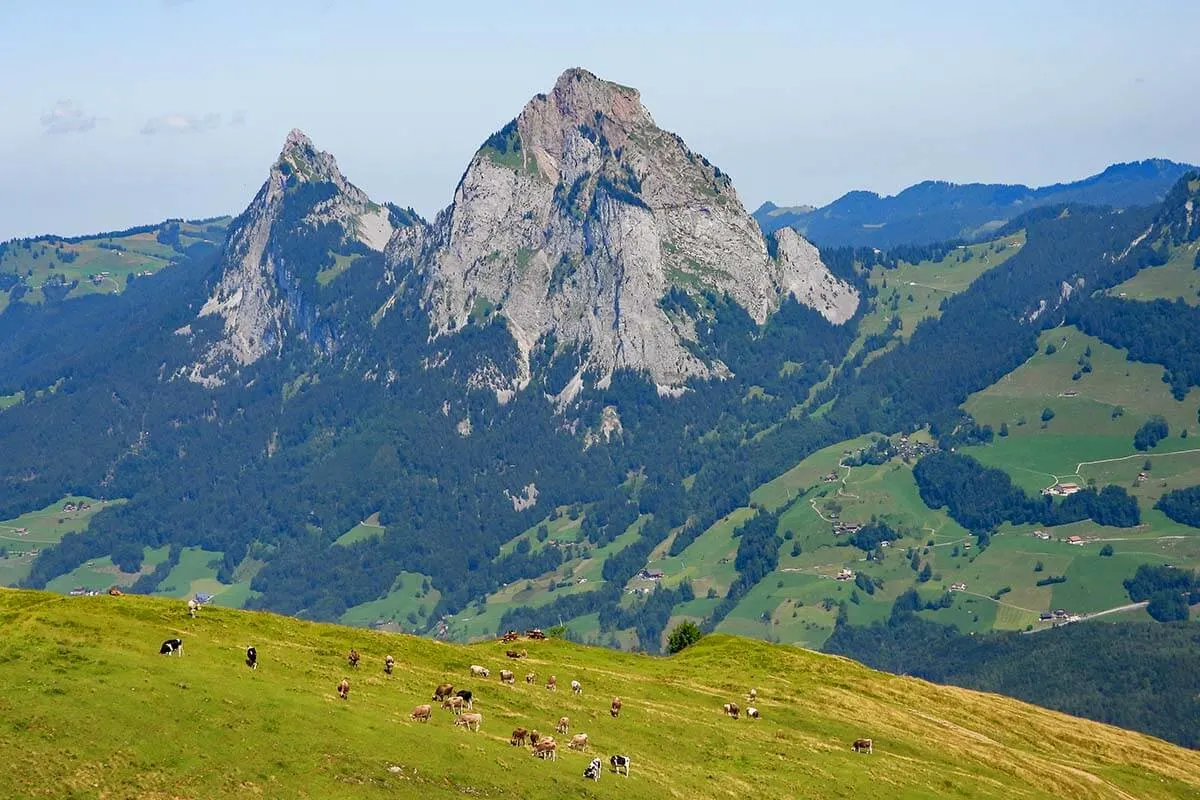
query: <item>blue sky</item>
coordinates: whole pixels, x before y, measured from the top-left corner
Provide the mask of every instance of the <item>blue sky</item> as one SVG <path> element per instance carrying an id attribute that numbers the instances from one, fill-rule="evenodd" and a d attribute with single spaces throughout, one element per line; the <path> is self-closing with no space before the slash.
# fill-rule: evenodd
<path id="1" fill-rule="evenodd" d="M 745 204 L 827 202 L 855 187 L 891 193 L 925 178 L 1041 184 L 1082 177 L 1115 162 L 1158 156 L 1200 164 L 1200 2 L 1176 2 L 858 2 L 564 2 L 412 3 L 365 0 L 119 0 L 5 0 L 0 15 L 0 238 L 49 232 L 73 234 L 157 221 L 241 211 L 261 184 L 289 129 L 299 127 L 337 157 L 345 174 L 375 198 L 413 206 L 429 217 L 446 205 L 475 147 L 571 65 L 638 88 L 655 119 L 731 174 Z"/>

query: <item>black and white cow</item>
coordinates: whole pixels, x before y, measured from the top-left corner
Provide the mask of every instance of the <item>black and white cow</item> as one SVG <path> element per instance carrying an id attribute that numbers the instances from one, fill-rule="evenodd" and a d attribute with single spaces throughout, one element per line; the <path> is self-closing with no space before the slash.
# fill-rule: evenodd
<path id="1" fill-rule="evenodd" d="M 163 642 L 160 648 L 160 654 L 167 655 L 177 654 L 182 656 L 183 641 L 179 638 L 173 638 Z"/>
<path id="2" fill-rule="evenodd" d="M 465 707 L 473 710 L 473 694 L 471 690 L 462 689 L 456 692 L 456 696 L 462 698 Z"/>
<path id="3" fill-rule="evenodd" d="M 247 648 L 246 655 L 246 663 L 249 668 L 253 669 L 257 669 L 257 655 L 256 648 L 252 646 Z"/>
<path id="4" fill-rule="evenodd" d="M 602 772 L 602 761 L 598 758 L 593 759 L 584 772 L 584 777 L 594 781 L 598 781 Z"/>
<path id="5" fill-rule="evenodd" d="M 610 763 L 614 772 L 618 774 L 623 774 L 628 778 L 631 761 L 630 757 L 623 755 L 614 755 L 610 757 Z"/>

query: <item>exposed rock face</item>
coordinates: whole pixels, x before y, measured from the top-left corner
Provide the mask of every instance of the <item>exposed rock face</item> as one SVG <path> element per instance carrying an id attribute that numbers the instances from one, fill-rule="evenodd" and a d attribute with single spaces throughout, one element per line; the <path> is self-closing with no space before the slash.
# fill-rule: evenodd
<path id="1" fill-rule="evenodd" d="M 213 293 L 198 313 L 200 317 L 217 316 L 223 320 L 223 335 L 211 344 L 187 375 L 190 379 L 208 385 L 221 383 L 227 371 L 252 362 L 271 352 L 279 352 L 298 312 L 294 277 L 278 251 L 274 236 L 293 234 L 276 230 L 284 206 L 290 197 L 296 202 L 305 202 L 297 192 L 303 187 L 324 184 L 328 189 L 312 193 L 313 203 L 304 210 L 300 224 L 313 227 L 332 222 L 342 226 L 344 240 L 355 239 L 373 250 L 383 251 L 394 233 L 387 208 L 372 203 L 368 197 L 344 178 L 331 154 L 316 150 L 308 137 L 298 130 L 292 130 L 265 183 L 249 207 L 231 226 L 222 264 L 222 276 Z"/>
<path id="2" fill-rule="evenodd" d="M 830 275 L 813 246 L 790 230 L 780 238 L 777 258 L 771 258 L 760 230 L 740 202 L 727 175 L 687 147 L 680 138 L 657 127 L 636 90 L 598 79 L 587 71 L 572 69 L 562 75 L 549 95 L 536 95 L 513 122 L 489 139 L 472 160 L 456 192 L 453 205 L 439 216 L 424 265 L 428 278 L 427 297 L 436 331 L 447 334 L 493 310 L 505 318 L 523 356 L 513 388 L 527 381 L 529 354 L 538 339 L 552 333 L 560 345 L 575 345 L 587 352 L 584 364 L 606 377 L 620 366 L 647 370 L 662 389 L 678 386 L 690 377 L 726 375 L 724 364 L 705 362 L 684 344 L 695 339 L 694 320 L 678 314 L 669 316 L 658 303 L 673 286 L 695 295 L 706 289 L 728 294 L 761 324 L 789 292 L 837 324 L 852 316 L 859 300 L 853 288 Z"/>
<path id="3" fill-rule="evenodd" d="M 604 385 L 616 368 L 647 371 L 663 394 L 678 394 L 689 377 L 727 377 L 729 369 L 693 345 L 706 302 L 681 304 L 675 290 L 700 299 L 706 291 L 729 295 L 761 325 L 789 293 L 840 325 L 852 316 L 859 300 L 854 289 L 829 273 L 815 248 L 791 229 L 779 234 L 771 250 L 723 172 L 654 122 L 636 91 L 574 68 L 561 75 L 550 95 L 537 95 L 511 123 L 488 139 L 471 161 L 450 205 L 431 226 L 412 214 L 377 205 L 342 176 L 332 156 L 316 150 L 306 135 L 294 130 L 255 200 L 230 228 L 220 280 L 198 316 L 219 318 L 222 330 L 211 342 L 200 338 L 201 357 L 185 371 L 190 380 L 217 385 L 238 368 L 281 350 L 290 336 L 329 350 L 338 347 L 337 322 L 314 298 L 312 264 L 328 248 L 343 256 L 351 242 L 382 253 L 381 293 L 372 319 L 378 323 L 407 292 L 425 301 L 436 338 L 499 315 L 516 343 L 516 356 L 501 364 L 485 355 L 463 381 L 469 388 L 493 390 L 503 403 L 530 380 L 533 349 L 552 335 L 558 351 L 576 359 L 572 379 L 551 388 L 564 403 L 582 388 L 585 371 Z M 341 248 L 329 239 L 330 223 L 340 228 Z M 433 353 L 428 366 L 446 363 L 445 353 Z M 209 337 L 212 326 L 191 326 Z"/>

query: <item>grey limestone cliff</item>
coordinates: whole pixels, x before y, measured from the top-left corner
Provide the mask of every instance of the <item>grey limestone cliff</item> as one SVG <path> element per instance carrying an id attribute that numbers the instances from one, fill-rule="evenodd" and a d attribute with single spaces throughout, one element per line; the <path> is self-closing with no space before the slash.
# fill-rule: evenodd
<path id="1" fill-rule="evenodd" d="M 837 324 L 851 318 L 859 302 L 855 289 L 828 273 L 815 247 L 790 230 L 781 237 L 773 259 L 757 225 L 742 206 L 728 176 L 676 136 L 658 127 L 634 89 L 602 80 L 582 69 L 565 71 L 549 94 L 536 95 L 513 122 L 488 139 L 472 160 L 457 189 L 452 206 L 439 216 L 433 232 L 434 246 L 427 256 L 427 298 L 436 332 L 450 334 L 486 309 L 502 314 L 524 357 L 514 388 L 528 378 L 528 356 L 537 341 L 550 333 L 560 345 L 576 346 L 588 354 L 583 364 L 606 378 L 617 367 L 647 371 L 664 392 L 690 378 L 726 375 L 725 365 L 701 359 L 686 343 L 695 339 L 694 320 L 664 311 L 659 302 L 673 286 L 698 296 L 704 290 L 728 294 L 761 324 L 789 292 Z"/>
<path id="2" fill-rule="evenodd" d="M 302 209 L 299 224 L 314 227 L 331 222 L 341 225 L 345 239 L 355 239 L 373 250 L 384 251 L 394 230 L 387 209 L 370 201 L 366 194 L 343 178 L 332 155 L 316 150 L 309 138 L 297 130 L 291 132 L 267 179 L 247 210 L 232 223 L 224 253 L 220 280 L 198 316 L 220 318 L 223 331 L 188 371 L 188 378 L 204 384 L 219 384 L 227 372 L 281 349 L 299 311 L 295 274 L 277 248 L 277 237 L 295 232 L 276 230 L 288 197 L 298 200 L 301 187 L 321 185 L 324 191 L 313 192 L 311 206 Z"/>

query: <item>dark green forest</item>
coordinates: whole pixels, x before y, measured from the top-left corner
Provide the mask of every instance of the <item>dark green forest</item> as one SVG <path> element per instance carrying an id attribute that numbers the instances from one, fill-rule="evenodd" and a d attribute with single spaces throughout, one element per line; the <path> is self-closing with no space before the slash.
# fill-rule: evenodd
<path id="1" fill-rule="evenodd" d="M 1163 495 L 1155 506 L 1170 518 L 1181 523 L 1200 528 L 1200 486 L 1194 486 L 1189 488 L 1174 490 Z"/>

